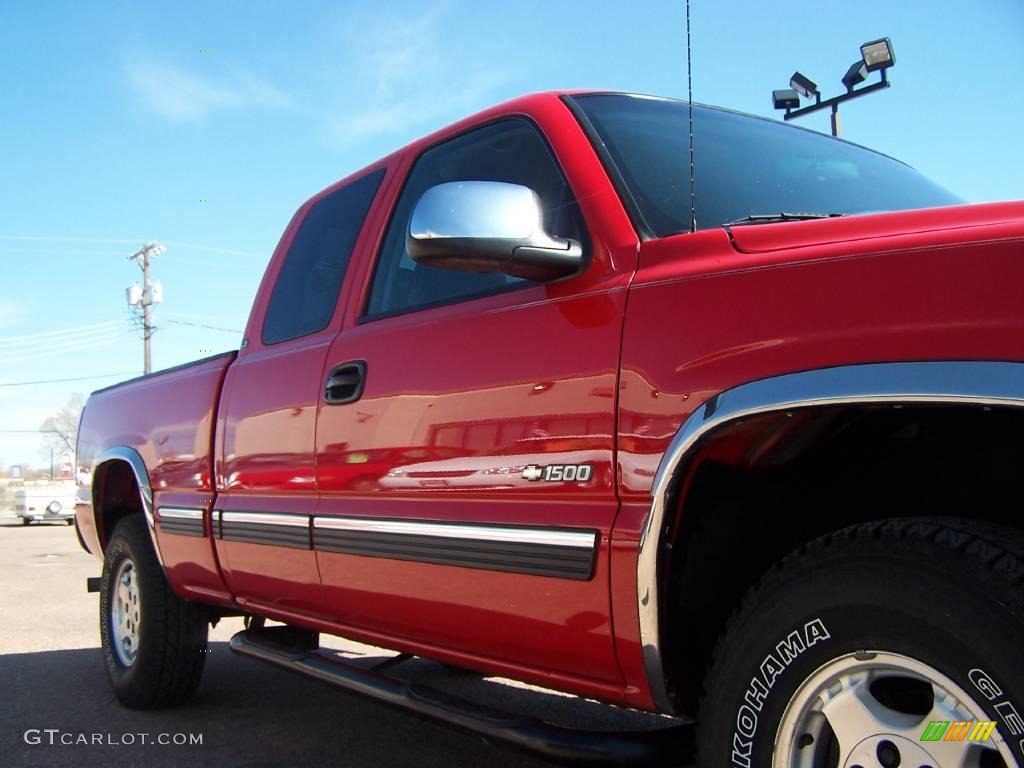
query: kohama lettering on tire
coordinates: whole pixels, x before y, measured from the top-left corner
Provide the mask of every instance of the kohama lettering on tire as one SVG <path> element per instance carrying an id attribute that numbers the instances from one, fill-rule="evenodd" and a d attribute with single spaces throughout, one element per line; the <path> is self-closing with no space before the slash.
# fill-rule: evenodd
<path id="1" fill-rule="evenodd" d="M 993 706 L 1004 724 L 1003 732 L 1014 737 L 1024 736 L 1024 719 L 1011 701 L 1004 696 L 1002 689 L 989 674 L 977 667 L 969 671 L 968 676 L 974 686 L 990 702 L 994 702 Z M 1022 756 L 1024 756 L 1024 738 L 1018 738 L 1017 748 Z"/>
<path id="2" fill-rule="evenodd" d="M 751 768 L 751 756 L 753 741 L 758 728 L 758 716 L 763 707 L 765 699 L 779 677 L 792 662 L 816 643 L 830 638 L 830 634 L 820 619 L 814 619 L 805 623 L 804 628 L 790 632 L 785 639 L 778 642 L 775 647 L 761 662 L 759 674 L 754 674 L 744 695 L 745 703 L 740 706 L 736 719 L 736 728 L 733 738 L 732 765 L 742 768 Z"/>

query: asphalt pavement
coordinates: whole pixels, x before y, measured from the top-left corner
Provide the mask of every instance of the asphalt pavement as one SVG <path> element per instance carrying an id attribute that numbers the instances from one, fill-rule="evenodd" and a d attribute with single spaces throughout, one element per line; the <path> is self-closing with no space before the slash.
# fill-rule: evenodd
<path id="1" fill-rule="evenodd" d="M 186 766 L 190 768 L 269 767 L 304 765 L 386 768 L 402 766 L 457 768 L 482 765 L 530 768 L 553 765 L 536 755 L 486 744 L 478 737 L 230 653 L 226 642 L 241 628 L 241 619 L 224 619 L 213 631 L 202 686 L 192 703 L 172 710 L 141 712 L 121 708 L 109 688 L 98 639 L 98 595 L 86 593 L 85 579 L 99 574 L 99 562 L 80 549 L 73 528 L 56 524 L 22 526 L 16 518 L 0 517 L 0 766 Z M 667 724 L 663 718 L 603 706 L 583 699 L 446 668 L 420 659 L 401 665 L 401 675 L 497 708 L 528 714 L 565 725 L 603 730 L 647 729 Z M 325 637 L 323 643 L 359 663 L 369 663 L 391 652 Z"/>

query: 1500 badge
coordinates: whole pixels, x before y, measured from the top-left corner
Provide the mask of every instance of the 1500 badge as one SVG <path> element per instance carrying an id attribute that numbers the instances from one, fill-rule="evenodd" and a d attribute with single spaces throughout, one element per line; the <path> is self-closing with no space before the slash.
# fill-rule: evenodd
<path id="1" fill-rule="evenodd" d="M 530 465 L 525 467 L 521 476 L 528 481 L 573 482 L 588 482 L 593 476 L 593 466 L 589 464 L 553 464 L 548 466 Z"/>

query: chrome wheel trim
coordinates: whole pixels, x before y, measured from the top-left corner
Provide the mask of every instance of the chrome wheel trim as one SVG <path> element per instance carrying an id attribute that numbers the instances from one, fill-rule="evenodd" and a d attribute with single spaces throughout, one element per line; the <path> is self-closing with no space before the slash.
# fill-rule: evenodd
<path id="1" fill-rule="evenodd" d="M 908 656 L 882 651 L 865 651 L 842 656 L 826 663 L 806 679 L 791 699 L 781 719 L 775 740 L 771 768 L 813 768 L 824 765 L 840 768 L 889 768 L 881 758 L 882 750 L 896 749 L 900 754 L 894 765 L 939 768 L 978 768 L 983 751 L 997 751 L 1006 768 L 1020 768 L 997 725 L 987 742 L 920 740 L 930 721 L 990 721 L 989 716 L 974 699 L 948 677 L 933 667 Z M 883 704 L 870 691 L 871 682 L 883 678 L 903 678 L 932 686 L 932 709 L 924 715 L 898 711 Z M 838 762 L 827 763 L 821 751 L 838 746 Z"/>
<path id="2" fill-rule="evenodd" d="M 131 559 L 125 559 L 119 565 L 112 583 L 110 598 L 110 631 L 111 641 L 119 661 L 126 667 L 132 667 L 136 660 L 139 645 L 141 610 L 140 592 L 138 584 L 137 570 Z"/>

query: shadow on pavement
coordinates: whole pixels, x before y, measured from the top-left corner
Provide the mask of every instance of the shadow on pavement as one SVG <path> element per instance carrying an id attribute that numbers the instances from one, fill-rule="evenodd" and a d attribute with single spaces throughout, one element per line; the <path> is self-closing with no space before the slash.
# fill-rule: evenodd
<path id="1" fill-rule="evenodd" d="M 0 710 L 2 763 L 11 766 L 183 766 L 190 768 L 269 767 L 300 765 L 457 767 L 486 765 L 528 768 L 550 765 L 539 758 L 484 744 L 479 738 L 399 712 L 357 696 L 233 655 L 224 643 L 213 643 L 201 689 L 191 704 L 176 709 L 151 712 L 131 711 L 120 706 L 111 693 L 99 648 L 9 654 L 0 657 L 0 680 L 4 681 Z M 76 740 L 79 734 L 111 734 L 112 745 L 60 745 L 58 734 L 52 747 L 42 729 L 58 729 Z M 159 734 L 202 734 L 202 745 L 141 745 L 140 733 L 155 741 Z M 26 744 L 25 730 L 40 729 L 41 744 Z M 132 739 L 124 734 L 136 734 L 133 745 L 115 743 Z"/>

